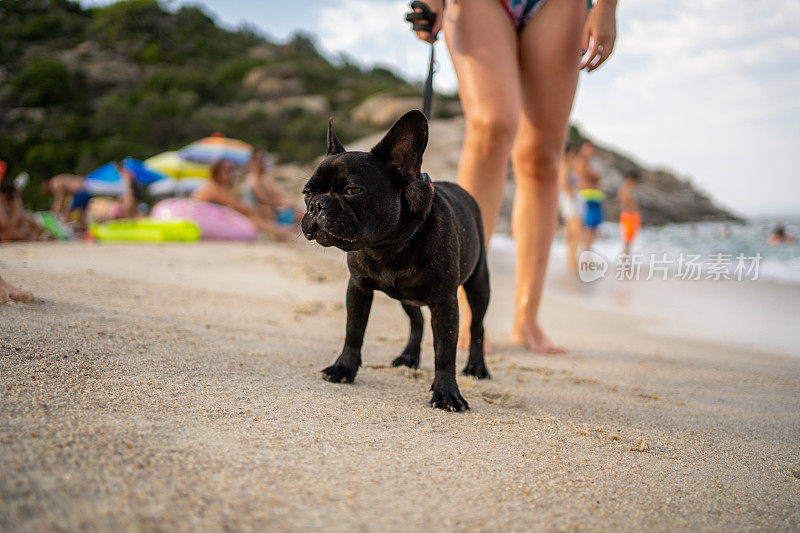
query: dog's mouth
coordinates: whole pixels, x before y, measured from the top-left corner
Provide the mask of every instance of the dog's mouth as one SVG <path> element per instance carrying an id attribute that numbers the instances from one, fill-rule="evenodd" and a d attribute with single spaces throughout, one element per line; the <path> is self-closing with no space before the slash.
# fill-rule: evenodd
<path id="1" fill-rule="evenodd" d="M 348 243 L 355 244 L 357 243 L 357 240 L 353 238 L 349 238 L 338 234 L 329 230 L 319 229 L 317 233 L 322 232 L 332 237 L 337 240 L 343 241 Z"/>
<path id="2" fill-rule="evenodd" d="M 326 247 L 331 246 L 352 248 L 358 246 L 358 240 L 355 236 L 356 232 L 352 225 L 329 220 L 324 220 L 324 226 L 320 225 L 315 216 L 314 218 L 303 220 L 302 228 L 304 236 L 309 240 L 314 240 L 319 244 Z"/>

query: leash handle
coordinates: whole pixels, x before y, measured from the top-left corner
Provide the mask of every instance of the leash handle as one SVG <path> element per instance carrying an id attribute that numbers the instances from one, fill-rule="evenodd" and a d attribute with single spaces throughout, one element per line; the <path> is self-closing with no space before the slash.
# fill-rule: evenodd
<path id="1" fill-rule="evenodd" d="M 419 0 L 415 0 L 410 3 L 412 10 L 406 14 L 406 21 L 411 22 L 413 31 L 417 32 L 422 31 L 432 33 L 434 23 L 436 19 L 436 14 L 430 9 L 428 5 Z M 415 10 L 419 8 L 419 12 Z"/>
<path id="2" fill-rule="evenodd" d="M 419 0 L 415 0 L 410 3 L 412 11 L 406 14 L 406 20 L 412 23 L 412 30 L 416 32 L 421 31 L 432 33 L 436 15 L 425 3 Z M 433 94 L 433 80 L 435 61 L 435 49 L 433 44 L 431 44 L 427 77 L 424 85 L 423 96 L 422 111 L 429 120 L 431 116 Z"/>

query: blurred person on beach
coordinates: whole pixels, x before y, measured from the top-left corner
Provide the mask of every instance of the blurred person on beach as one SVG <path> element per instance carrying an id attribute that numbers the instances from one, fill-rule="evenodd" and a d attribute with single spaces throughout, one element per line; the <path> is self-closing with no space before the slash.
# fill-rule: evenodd
<path id="1" fill-rule="evenodd" d="M 559 184 L 559 211 L 564 224 L 564 236 L 568 252 L 567 260 L 570 271 L 577 272 L 578 260 L 578 254 L 583 228 L 581 217 L 581 205 L 578 195 L 578 179 L 572 168 L 577 150 L 577 146 L 573 143 L 567 143 L 559 168 L 558 180 Z"/>
<path id="2" fill-rule="evenodd" d="M 118 200 L 100 200 L 87 185 L 86 177 L 72 174 L 60 174 L 42 182 L 41 187 L 43 191 L 54 195 L 51 210 L 63 224 L 75 220 L 75 230 L 79 232 L 85 231 L 87 224 L 87 213 L 91 213 L 90 218 L 97 222 L 123 218 L 135 218 L 139 216 L 138 208 L 145 196 L 145 188 L 137 182 L 134 174 L 120 161 L 114 161 L 113 165 L 120 176 L 123 186 L 123 192 Z"/>
<path id="3" fill-rule="evenodd" d="M 636 197 L 636 189 L 641 180 L 641 175 L 639 171 L 635 169 L 631 169 L 625 173 L 622 183 L 618 191 L 618 198 L 621 210 L 619 221 L 620 225 L 621 237 L 624 244 L 623 255 L 630 255 L 632 243 L 638 234 L 641 228 L 641 221 L 638 203 Z"/>
<path id="4" fill-rule="evenodd" d="M 583 205 L 583 216 L 584 232 L 583 239 L 583 250 L 591 250 L 599 228 L 604 218 L 603 206 L 604 194 L 601 189 L 601 177 L 591 165 L 591 159 L 596 150 L 592 142 L 586 141 L 579 148 L 575 161 L 574 167 L 579 180 L 580 194 Z"/>
<path id="5" fill-rule="evenodd" d="M 466 121 L 466 131 L 457 182 L 473 195 L 481 209 L 487 243 L 493 234 L 504 195 L 509 157 L 512 161 L 517 188 L 514 204 L 512 224 L 517 247 L 515 313 L 510 341 L 539 353 L 553 354 L 565 351 L 547 337 L 539 321 L 539 309 L 551 245 L 557 224 L 558 171 L 580 69 L 595 70 L 607 59 L 613 50 L 616 34 L 616 0 L 597 0 L 591 11 L 583 0 L 504 0 L 500 1 L 422 0 L 434 14 L 431 31 L 416 31 L 420 39 L 433 43 L 442 27 L 459 83 L 458 90 Z M 461 340 L 468 339 L 469 308 L 461 291 L 460 296 Z"/>
<path id="6" fill-rule="evenodd" d="M 20 193 L 10 181 L 2 182 L 2 177 L 0 177 L 0 221 L 0 242 L 15 241 L 36 241 L 41 239 L 44 232 L 33 216 L 24 209 Z"/>
<path id="7" fill-rule="evenodd" d="M 256 227 L 260 231 L 279 241 L 288 241 L 294 239 L 295 233 L 287 228 L 282 227 L 273 219 L 266 216 L 257 209 L 237 197 L 233 191 L 234 174 L 235 166 L 230 160 L 220 160 L 211 165 L 209 179 L 194 191 L 192 198 L 196 200 L 221 205 L 232 209 L 246 216 Z"/>
<path id="8" fill-rule="evenodd" d="M 71 219 L 75 214 L 75 231 L 82 231 L 86 230 L 86 211 L 93 196 L 85 189 L 85 176 L 70 174 L 59 174 L 41 183 L 41 190 L 54 196 L 50 211 L 63 223 L 69 223 Z"/>
<path id="9" fill-rule="evenodd" d="M 787 232 L 786 227 L 782 222 L 778 222 L 774 228 L 769 238 L 769 242 L 770 246 L 775 246 L 784 243 L 790 242 L 794 242 L 795 238 L 793 234 Z"/>
<path id="10" fill-rule="evenodd" d="M 20 192 L 17 188 L 13 180 L 4 178 L 9 174 L 9 163 L 0 158 L 0 241 L 25 241 L 38 240 L 43 236 L 43 231 L 32 215 L 24 210 Z"/>
<path id="11" fill-rule="evenodd" d="M 304 210 L 290 200 L 288 196 L 274 179 L 271 174 L 272 162 L 265 150 L 261 149 L 254 149 L 249 162 L 247 175 L 241 189 L 243 200 L 251 206 L 261 211 L 263 215 L 270 219 L 274 218 L 281 224 L 289 225 L 293 224 L 302 217 Z"/>
<path id="12" fill-rule="evenodd" d="M 0 276 L 0 305 L 3 305 L 11 301 L 26 303 L 31 302 L 34 297 L 32 293 L 18 288 L 12 285 Z"/>
<path id="13" fill-rule="evenodd" d="M 130 170 L 125 167 L 122 161 L 115 161 L 114 166 L 116 170 L 122 178 L 123 187 L 123 192 L 119 200 L 116 204 L 117 207 L 116 212 L 112 213 L 112 218 L 135 218 L 139 216 L 139 206 L 145 195 L 144 188 L 136 181 L 135 176 Z"/>

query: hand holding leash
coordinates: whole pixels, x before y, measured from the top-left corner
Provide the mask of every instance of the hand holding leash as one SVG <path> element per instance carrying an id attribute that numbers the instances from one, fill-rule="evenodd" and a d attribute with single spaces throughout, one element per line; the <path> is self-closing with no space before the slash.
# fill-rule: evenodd
<path id="1" fill-rule="evenodd" d="M 439 32 L 441 28 L 442 13 L 444 10 L 444 1 L 441 2 L 442 9 L 438 12 L 434 12 L 427 3 L 420 0 L 413 0 L 410 5 L 413 10 L 406 14 L 406 21 L 411 22 L 413 31 L 415 31 L 420 39 L 432 44 L 437 40 Z M 432 0 L 436 2 L 441 0 Z"/>

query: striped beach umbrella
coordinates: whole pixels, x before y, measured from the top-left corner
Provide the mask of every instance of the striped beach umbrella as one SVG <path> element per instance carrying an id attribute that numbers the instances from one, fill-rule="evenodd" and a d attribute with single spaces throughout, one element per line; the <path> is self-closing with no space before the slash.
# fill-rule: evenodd
<path id="1" fill-rule="evenodd" d="M 246 165 L 250 159 L 251 154 L 253 147 L 249 144 L 243 141 L 222 136 L 219 132 L 214 134 L 215 135 L 193 142 L 177 152 L 181 158 L 191 161 L 209 164 L 221 160 L 227 160 L 239 165 Z"/>
<path id="2" fill-rule="evenodd" d="M 92 194 L 98 196 L 118 196 L 122 194 L 124 190 L 122 178 L 113 163 L 107 163 L 86 176 L 84 183 L 86 189 Z M 123 162 L 124 167 L 133 174 L 135 180 L 139 185 L 148 186 L 154 183 L 167 178 L 165 174 L 139 160 L 130 158 L 126 158 Z"/>
<path id="3" fill-rule="evenodd" d="M 179 180 L 190 178 L 208 178 L 210 171 L 210 165 L 196 162 L 185 159 L 179 156 L 178 152 L 172 151 L 168 151 L 151 157 L 144 161 L 151 167 L 155 168 L 166 174 L 172 178 Z"/>

